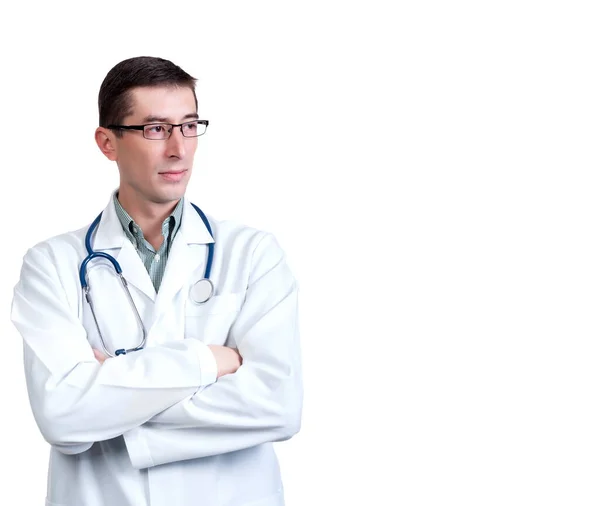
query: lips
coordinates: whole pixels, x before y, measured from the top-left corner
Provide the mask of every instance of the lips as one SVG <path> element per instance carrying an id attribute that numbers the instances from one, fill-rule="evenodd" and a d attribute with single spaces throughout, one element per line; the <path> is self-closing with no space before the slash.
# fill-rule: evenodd
<path id="1" fill-rule="evenodd" d="M 159 174 L 162 178 L 168 180 L 168 181 L 177 182 L 181 180 L 187 171 L 187 169 L 182 169 L 184 170 L 177 170 L 161 172 Z"/>
<path id="2" fill-rule="evenodd" d="M 179 170 L 174 170 L 159 172 L 159 174 L 178 174 L 183 173 L 187 171 L 187 169 L 183 169 Z"/>

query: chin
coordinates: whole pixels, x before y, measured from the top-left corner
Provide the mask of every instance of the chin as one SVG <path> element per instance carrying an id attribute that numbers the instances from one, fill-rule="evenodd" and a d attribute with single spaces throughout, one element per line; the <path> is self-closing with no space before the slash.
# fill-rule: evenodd
<path id="1" fill-rule="evenodd" d="M 183 197 L 185 193 L 185 187 L 181 187 L 183 188 L 172 189 L 165 191 L 160 191 L 156 192 L 153 196 L 156 203 L 164 203 L 164 204 L 172 202 L 177 201 Z"/>

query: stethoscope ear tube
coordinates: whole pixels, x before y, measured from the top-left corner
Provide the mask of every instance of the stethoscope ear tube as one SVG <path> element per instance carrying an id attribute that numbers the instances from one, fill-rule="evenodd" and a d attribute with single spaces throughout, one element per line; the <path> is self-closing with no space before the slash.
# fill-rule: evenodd
<path id="1" fill-rule="evenodd" d="M 128 349 L 117 349 L 114 354 L 110 352 L 106 346 L 95 311 L 92 298 L 90 294 L 91 289 L 87 283 L 84 288 L 85 297 L 90 307 L 93 319 L 105 354 L 111 357 L 115 357 L 120 355 L 124 355 L 129 352 L 141 350 L 145 346 L 147 337 L 147 331 L 135 304 L 127 284 L 126 280 L 121 272 L 119 272 L 119 277 L 121 281 L 124 291 L 127 296 L 130 305 L 136 317 L 138 327 L 141 329 L 142 337 L 141 341 L 136 348 Z"/>

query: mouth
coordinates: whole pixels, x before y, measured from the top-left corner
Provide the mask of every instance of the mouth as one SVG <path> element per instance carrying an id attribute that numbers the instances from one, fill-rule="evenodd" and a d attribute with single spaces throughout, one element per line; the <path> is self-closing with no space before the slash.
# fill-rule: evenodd
<path id="1" fill-rule="evenodd" d="M 173 170 L 161 172 L 159 172 L 159 175 L 164 179 L 169 181 L 176 182 L 180 181 L 184 176 L 187 171 L 187 169 L 184 169 L 180 170 Z"/>

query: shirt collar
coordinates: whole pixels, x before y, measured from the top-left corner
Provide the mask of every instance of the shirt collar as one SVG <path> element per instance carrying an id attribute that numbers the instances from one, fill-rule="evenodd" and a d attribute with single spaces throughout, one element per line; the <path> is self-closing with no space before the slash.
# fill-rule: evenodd
<path id="1" fill-rule="evenodd" d="M 139 240 L 143 239 L 143 233 L 141 229 L 124 209 L 117 198 L 118 190 L 113 195 L 113 199 L 117 216 L 128 239 L 135 245 Z M 171 232 L 171 241 L 180 227 L 183 208 L 183 199 L 180 199 L 177 205 L 171 214 L 163 221 L 162 228 L 163 235 L 166 240 Z"/>

